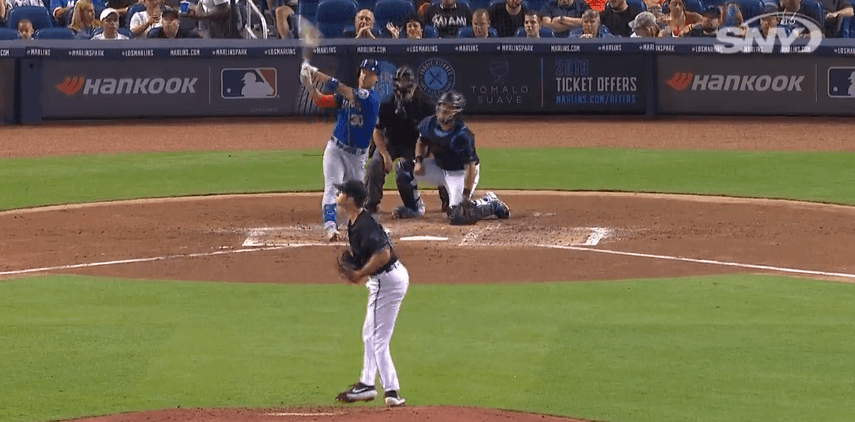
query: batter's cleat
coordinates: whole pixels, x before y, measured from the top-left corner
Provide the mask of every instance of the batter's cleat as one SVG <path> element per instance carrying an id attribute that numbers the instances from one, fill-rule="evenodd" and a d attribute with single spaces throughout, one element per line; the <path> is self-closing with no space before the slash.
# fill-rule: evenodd
<path id="1" fill-rule="evenodd" d="M 373 400 L 377 397 L 377 392 L 374 386 L 369 386 L 359 382 L 358 382 L 336 396 L 336 401 L 341 401 L 347 403 L 351 403 L 361 401 L 368 402 Z"/>
<path id="2" fill-rule="evenodd" d="M 385 391 L 385 404 L 390 407 L 400 407 L 404 405 L 405 399 L 399 397 L 396 390 Z"/>
<path id="3" fill-rule="evenodd" d="M 334 227 L 329 227 L 325 229 L 325 237 L 328 242 L 333 242 L 338 241 L 342 239 L 342 237 L 339 231 Z"/>
<path id="4" fill-rule="evenodd" d="M 443 186 L 438 186 L 438 193 L 441 200 L 441 208 L 442 212 L 447 214 L 451 211 L 449 195 L 447 189 Z"/>
<path id="5" fill-rule="evenodd" d="M 404 205 L 399 206 L 394 210 L 392 214 L 394 218 L 405 219 L 412 218 L 416 218 L 424 215 L 425 211 L 425 207 L 423 202 L 419 201 L 418 205 L 418 209 L 413 209 L 408 207 Z"/>
<path id="6" fill-rule="evenodd" d="M 502 201 L 498 199 L 494 192 L 487 192 L 484 197 L 484 198 L 489 200 L 493 205 L 494 207 L 494 214 L 500 219 L 509 219 L 511 215 L 510 208 Z"/>

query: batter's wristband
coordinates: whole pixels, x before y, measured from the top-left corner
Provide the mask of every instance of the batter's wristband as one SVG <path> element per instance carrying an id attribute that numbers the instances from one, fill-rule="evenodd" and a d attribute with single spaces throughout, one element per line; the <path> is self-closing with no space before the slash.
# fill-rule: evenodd
<path id="1" fill-rule="evenodd" d="M 328 91 L 334 92 L 339 84 L 339 82 L 336 78 L 332 77 L 330 77 L 326 83 L 326 87 Z"/>
<path id="2" fill-rule="evenodd" d="M 424 158 L 423 156 L 418 156 L 416 157 L 415 158 L 415 162 L 418 163 L 422 163 Z"/>

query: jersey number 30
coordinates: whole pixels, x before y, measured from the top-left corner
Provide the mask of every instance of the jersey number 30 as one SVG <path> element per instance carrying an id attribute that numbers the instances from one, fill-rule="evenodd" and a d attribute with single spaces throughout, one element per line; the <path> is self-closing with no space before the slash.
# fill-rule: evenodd
<path id="1" fill-rule="evenodd" d="M 351 126 L 362 127 L 363 125 L 363 119 L 362 115 L 356 114 L 351 114 L 350 117 L 350 124 Z"/>

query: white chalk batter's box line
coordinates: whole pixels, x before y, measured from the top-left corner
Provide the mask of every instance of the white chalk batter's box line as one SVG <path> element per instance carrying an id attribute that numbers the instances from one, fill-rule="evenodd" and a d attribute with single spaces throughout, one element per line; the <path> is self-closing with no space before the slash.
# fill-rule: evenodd
<path id="1" fill-rule="evenodd" d="M 310 232 L 319 234 L 322 233 L 319 227 L 315 228 L 307 226 L 285 226 L 283 227 L 262 227 L 249 229 L 247 236 L 241 246 L 245 248 L 258 247 L 270 247 L 285 246 L 309 243 L 313 242 L 278 240 L 271 239 L 271 235 L 281 233 Z M 588 232 L 584 242 L 573 244 L 583 246 L 597 246 L 599 242 L 607 238 L 614 233 L 613 229 L 602 227 L 572 227 L 574 228 L 564 228 L 575 231 Z M 488 224 L 483 226 L 471 228 L 456 246 L 486 246 L 478 243 L 478 239 L 486 233 L 499 229 L 502 223 L 497 224 Z M 450 240 L 447 236 L 429 235 L 402 236 L 399 241 L 433 241 L 442 242 Z M 387 229 L 387 235 L 394 232 Z M 520 245 L 529 245 L 529 243 L 520 243 Z"/>

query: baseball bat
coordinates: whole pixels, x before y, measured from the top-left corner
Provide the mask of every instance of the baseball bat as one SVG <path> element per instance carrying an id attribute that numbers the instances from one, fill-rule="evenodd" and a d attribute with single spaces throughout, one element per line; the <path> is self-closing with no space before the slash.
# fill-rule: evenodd
<path id="1" fill-rule="evenodd" d="M 304 62 L 309 62 L 312 57 L 313 50 L 319 43 L 321 36 L 317 28 L 309 21 L 301 16 L 299 19 L 299 36 L 302 48 L 302 55 Z"/>

